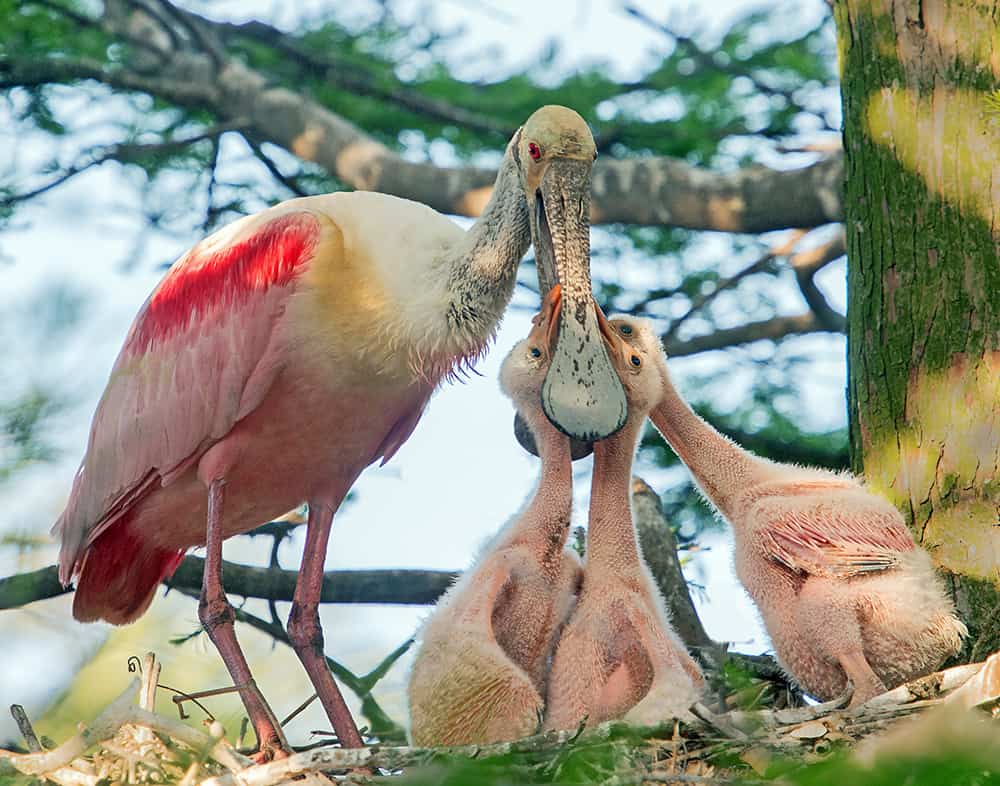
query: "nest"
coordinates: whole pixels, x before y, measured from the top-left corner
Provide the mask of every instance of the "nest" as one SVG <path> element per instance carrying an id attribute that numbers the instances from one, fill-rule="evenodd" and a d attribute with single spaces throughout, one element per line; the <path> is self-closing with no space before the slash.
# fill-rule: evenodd
<path id="1" fill-rule="evenodd" d="M 969 748 L 972 756 L 993 757 L 974 766 L 1000 769 L 996 744 L 1000 698 L 1000 652 L 985 662 L 944 670 L 899 687 L 855 709 L 847 710 L 843 699 L 818 705 L 780 709 L 732 710 L 718 714 L 701 704 L 693 705 L 690 718 L 643 729 L 614 721 L 591 729 L 545 733 L 509 742 L 446 748 L 419 748 L 373 744 L 364 748 L 314 747 L 266 764 L 257 764 L 228 743 L 218 721 L 207 722 L 204 732 L 151 711 L 159 670 L 151 653 L 141 676 L 79 733 L 52 750 L 42 750 L 23 711 L 14 710 L 29 750 L 26 754 L 0 750 L 0 777 L 18 774 L 67 786 L 115 786 L 127 784 L 180 784 L 184 786 L 277 786 L 281 784 L 388 781 L 405 774 L 407 783 L 597 783 L 609 786 L 674 783 L 689 784 L 751 783 L 765 774 L 775 761 L 813 762 L 839 749 L 848 750 L 859 767 L 885 753 L 919 745 L 924 752 L 938 743 L 953 757 L 957 745 Z M 918 727 L 910 716 L 922 716 Z"/>

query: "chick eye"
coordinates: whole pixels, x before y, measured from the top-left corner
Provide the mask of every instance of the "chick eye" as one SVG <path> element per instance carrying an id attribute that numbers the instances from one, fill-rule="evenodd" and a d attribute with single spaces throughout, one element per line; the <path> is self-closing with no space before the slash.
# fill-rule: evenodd
<path id="1" fill-rule="evenodd" d="M 528 150 L 529 154 L 533 160 L 538 161 L 541 157 L 541 150 L 537 144 L 531 141 L 528 146 Z"/>
<path id="2" fill-rule="evenodd" d="M 633 333 L 633 329 L 629 324 L 624 324 L 619 327 L 621 333 L 624 335 L 630 335 Z"/>
<path id="3" fill-rule="evenodd" d="M 539 358 L 542 354 L 540 349 L 536 347 L 532 347 L 530 350 L 530 353 L 533 358 Z"/>
<path id="4" fill-rule="evenodd" d="M 595 148 L 593 155 L 593 159 L 596 161 L 598 157 L 598 152 Z"/>
<path id="5" fill-rule="evenodd" d="M 630 360 L 632 366 L 637 367 L 641 367 L 641 359 L 636 355 L 631 355 Z"/>

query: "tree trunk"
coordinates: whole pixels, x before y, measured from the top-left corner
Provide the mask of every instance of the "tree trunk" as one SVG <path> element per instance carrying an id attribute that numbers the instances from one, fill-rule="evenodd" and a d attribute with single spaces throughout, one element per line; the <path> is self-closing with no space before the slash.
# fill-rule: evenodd
<path id="1" fill-rule="evenodd" d="M 900 508 L 917 538 L 951 582 L 958 607 L 971 632 L 964 656 L 978 659 L 1000 647 L 1000 578 L 1000 188 L 1000 56 L 996 36 L 1000 7 L 996 0 L 837 0 L 835 7 L 842 84 L 846 162 L 846 224 L 848 239 L 849 402 L 853 464 L 875 490 L 887 496 Z"/>

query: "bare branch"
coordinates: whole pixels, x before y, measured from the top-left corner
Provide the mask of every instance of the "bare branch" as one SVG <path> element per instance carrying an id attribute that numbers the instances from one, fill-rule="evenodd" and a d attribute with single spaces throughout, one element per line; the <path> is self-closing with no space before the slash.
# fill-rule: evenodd
<path id="1" fill-rule="evenodd" d="M 703 336 L 698 336 L 685 340 L 672 339 L 663 341 L 664 349 L 668 356 L 675 357 L 687 356 L 709 351 L 721 350 L 761 340 L 777 340 L 790 336 L 821 332 L 844 332 L 821 323 L 814 312 L 810 311 L 790 316 L 780 316 L 769 319 L 752 322 L 732 328 L 723 328 Z"/>
<path id="2" fill-rule="evenodd" d="M 261 146 L 251 139 L 245 137 L 247 143 L 256 157 L 265 167 L 274 178 L 292 193 L 297 196 L 302 197 L 310 195 L 298 182 L 296 177 L 285 175 L 274 160 L 264 152 Z"/>
<path id="3" fill-rule="evenodd" d="M 122 143 L 96 149 L 89 153 L 90 160 L 77 163 L 69 167 L 48 183 L 26 192 L 0 197 L 0 206 L 7 206 L 32 199 L 45 193 L 61 185 L 74 177 L 95 167 L 112 160 L 122 163 L 133 162 L 142 156 L 152 153 L 167 153 L 179 151 L 195 143 L 210 139 L 215 140 L 224 133 L 242 128 L 246 122 L 237 120 L 232 122 L 211 127 L 191 136 L 154 143 Z"/>
<path id="4" fill-rule="evenodd" d="M 201 51 L 210 57 L 216 70 L 222 68 L 226 59 L 226 53 L 220 42 L 207 32 L 206 28 L 210 26 L 208 20 L 193 14 L 188 13 L 177 7 L 168 0 L 157 0 L 160 7 L 182 27 L 192 41 L 196 43 Z"/>
<path id="5" fill-rule="evenodd" d="M 35 60 L 12 57 L 0 57 L 0 89 L 37 86 L 55 83 L 70 83 L 83 80 L 94 80 L 121 90 L 144 92 L 189 107 L 210 107 L 219 99 L 212 87 L 186 80 L 149 76 L 121 68 L 112 68 L 99 61 L 88 58 L 47 58 Z"/>
<path id="6" fill-rule="evenodd" d="M 712 302 L 719 294 L 734 287 L 745 278 L 763 272 L 767 272 L 772 262 L 778 257 L 787 255 L 798 241 L 804 235 L 804 230 L 795 230 L 787 240 L 779 246 L 772 247 L 758 259 L 735 274 L 718 282 L 709 293 L 693 298 L 687 311 L 671 323 L 663 338 L 668 339 L 674 337 L 680 325 L 696 312 Z"/>
<path id="7" fill-rule="evenodd" d="M 818 248 L 798 253 L 790 261 L 796 276 L 797 283 L 804 299 L 821 325 L 827 330 L 846 333 L 846 320 L 844 316 L 831 307 L 815 282 L 815 274 L 822 268 L 846 254 L 846 237 L 842 227 L 835 238 Z"/>
<path id="8" fill-rule="evenodd" d="M 447 571 L 390 569 L 386 570 L 363 570 L 329 571 L 324 577 L 321 601 L 325 603 L 360 603 L 426 605 L 434 603 L 456 578 L 458 573 Z M 297 571 L 254 567 L 224 561 L 226 591 L 232 595 L 278 601 L 292 601 Z M 31 572 L 0 578 L 0 610 L 20 607 L 32 602 L 61 595 L 72 590 L 63 589 L 58 581 L 56 565 Z M 173 576 L 164 582 L 170 588 L 199 590 L 202 584 L 203 558 L 188 555 Z"/>
<path id="9" fill-rule="evenodd" d="M 311 70 L 320 74 L 332 84 L 348 91 L 391 101 L 404 108 L 426 117 L 505 138 L 511 137 L 516 129 L 488 117 L 439 99 L 429 97 L 398 84 L 387 87 L 381 84 L 375 75 L 361 68 L 357 62 L 345 60 L 329 54 L 324 56 L 311 52 L 281 30 L 256 19 L 240 24 L 209 22 L 221 35 L 229 38 L 243 36 L 271 46 Z"/>
<path id="10" fill-rule="evenodd" d="M 373 687 L 396 661 L 411 647 L 413 639 L 408 639 L 377 666 L 372 674 L 359 677 L 343 665 L 328 656 L 324 656 L 331 671 L 338 680 L 349 688 L 362 701 L 362 713 L 368 720 L 371 726 L 370 731 L 380 738 L 403 741 L 406 737 L 405 730 L 396 723 L 381 707 L 372 694 Z M 278 622 L 269 622 L 240 608 L 233 608 L 236 619 L 267 634 L 277 641 L 292 646 L 285 628 Z M 200 591 L 184 588 L 182 593 L 197 600 L 200 596 Z"/>
<path id="11" fill-rule="evenodd" d="M 644 480 L 633 476 L 632 488 L 633 513 L 643 556 L 667 604 L 673 624 L 681 638 L 688 647 L 699 652 L 721 649 L 708 635 L 702 625 L 690 596 L 677 554 L 677 545 L 670 526 L 663 513 L 659 496 Z"/>

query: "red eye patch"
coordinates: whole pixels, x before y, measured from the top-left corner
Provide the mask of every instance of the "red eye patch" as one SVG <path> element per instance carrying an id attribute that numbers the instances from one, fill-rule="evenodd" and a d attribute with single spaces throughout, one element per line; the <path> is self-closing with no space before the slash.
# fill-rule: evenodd
<path id="1" fill-rule="evenodd" d="M 539 147 L 536 143 L 532 142 L 528 146 L 528 150 L 529 154 L 533 160 L 538 161 L 541 157 L 541 151 Z"/>

